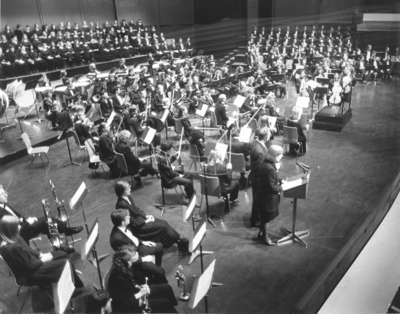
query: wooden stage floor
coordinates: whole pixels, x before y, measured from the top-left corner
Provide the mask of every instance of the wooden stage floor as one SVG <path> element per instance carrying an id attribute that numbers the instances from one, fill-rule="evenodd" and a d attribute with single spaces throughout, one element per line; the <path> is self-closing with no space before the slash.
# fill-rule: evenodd
<path id="1" fill-rule="evenodd" d="M 215 280 L 226 284 L 209 292 L 209 311 L 215 313 L 291 313 L 296 311 L 299 302 L 307 291 L 349 243 L 357 231 L 370 215 L 381 212 L 385 194 L 391 188 L 400 169 L 400 144 L 399 111 L 400 81 L 396 79 L 389 82 L 356 86 L 353 95 L 353 118 L 340 133 L 310 129 L 307 154 L 299 160 L 311 166 L 312 171 L 308 199 L 299 201 L 298 208 L 298 230 L 309 228 L 312 234 L 307 240 L 309 247 L 305 248 L 295 245 L 279 247 L 269 247 L 256 243 L 253 239 L 258 230 L 248 227 L 251 204 L 251 189 L 240 192 L 240 201 L 216 228 L 208 228 L 203 249 L 214 251 L 216 260 Z M 108 179 L 106 174 L 94 177 L 85 160 L 82 166 L 61 166 L 69 160 L 64 142 L 59 142 L 51 146 L 49 154 L 50 161 L 49 165 L 38 162 L 30 166 L 26 156 L 0 167 L 0 182 L 9 189 L 9 202 L 26 215 L 41 215 L 41 198 L 52 199 L 47 179 L 53 179 L 61 199 L 68 201 L 81 182 L 85 180 L 89 191 L 84 206 L 90 224 L 98 217 L 101 227 L 97 248 L 100 254 L 112 252 L 108 241 L 111 228 L 110 215 L 116 200 L 113 193 L 114 180 Z M 161 197 L 159 178 L 144 178 L 144 187 L 134 192 L 133 196 L 138 205 L 147 212 L 159 217 L 161 212 L 153 206 Z M 7 313 L 17 312 L 27 289 L 17 298 L 15 282 L 1 266 L 0 309 Z M 188 257 L 180 257 L 176 249 L 166 251 L 163 264 L 171 284 L 178 296 L 178 290 L 174 276 L 178 264 L 183 264 L 187 278 L 199 273 L 199 262 L 187 265 Z M 277 236 L 282 235 L 281 229 L 291 225 L 291 200 L 283 199 L 280 206 L 280 215 L 273 221 L 271 232 Z M 166 211 L 163 217 L 186 237 L 192 237 L 191 226 L 182 222 L 182 206 L 177 206 Z M 38 291 L 34 290 L 34 299 L 29 298 L 24 308 L 24 312 L 44 311 Z M 288 176 L 297 171 L 294 157 L 284 157 L 281 175 Z M 89 263 L 82 268 L 87 285 L 97 284 L 96 271 Z M 289 100 L 279 100 L 282 110 L 294 104 L 294 86 L 289 87 Z M 180 313 L 204 312 L 203 304 L 191 311 L 185 303 L 179 302 L 178 309 Z M 73 224 L 82 224 L 82 217 L 79 209 L 71 215 Z M 221 210 L 222 200 L 211 199 L 213 210 Z M 83 161 L 84 155 L 73 147 L 73 159 Z M 103 274 L 109 269 L 111 260 L 107 259 L 102 265 Z M 175 192 L 168 191 L 167 200 L 176 201 Z M 194 182 L 199 197 L 200 193 L 198 181 Z M 213 257 L 206 257 L 207 264 Z"/>

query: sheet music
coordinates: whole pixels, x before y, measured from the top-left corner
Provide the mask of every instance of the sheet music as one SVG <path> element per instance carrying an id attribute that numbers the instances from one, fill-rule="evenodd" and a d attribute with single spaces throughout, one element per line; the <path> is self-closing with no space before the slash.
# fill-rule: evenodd
<path id="1" fill-rule="evenodd" d="M 296 105 L 294 106 L 302 108 L 308 108 L 309 104 L 309 100 L 311 100 L 307 97 L 303 96 L 299 96 L 296 101 Z"/>
<path id="2" fill-rule="evenodd" d="M 169 110 L 167 109 L 165 109 L 162 116 L 160 120 L 161 120 L 164 125 L 165 123 L 165 122 L 168 116 L 169 112 Z"/>
<path id="3" fill-rule="evenodd" d="M 206 233 L 206 222 L 204 221 L 200 227 L 199 227 L 192 240 L 190 241 L 189 246 L 189 251 L 192 253 L 197 249 Z"/>
<path id="4" fill-rule="evenodd" d="M 73 282 L 72 275 L 72 270 L 69 261 L 66 261 L 66 263 L 57 284 L 53 286 L 53 297 L 55 308 L 56 313 L 60 314 L 64 313 L 68 305 L 73 293 L 75 289 L 75 286 Z"/>
<path id="5" fill-rule="evenodd" d="M 87 190 L 85 182 L 82 182 L 81 184 L 75 193 L 72 197 L 69 203 L 70 209 L 73 210 L 74 210 L 76 205 L 83 199 Z"/>
<path id="6" fill-rule="evenodd" d="M 289 190 L 295 187 L 299 186 L 303 184 L 303 182 L 302 178 L 297 178 L 299 179 L 292 180 L 282 181 L 282 190 L 284 191 Z"/>
<path id="7" fill-rule="evenodd" d="M 184 210 L 184 214 L 183 219 L 185 222 L 191 217 L 196 205 L 197 198 L 196 194 L 194 194 L 186 210 Z"/>
<path id="8" fill-rule="evenodd" d="M 246 99 L 247 98 L 241 95 L 237 95 L 237 96 L 232 104 L 238 108 L 241 108 L 244 103 Z"/>
<path id="9" fill-rule="evenodd" d="M 227 122 L 227 126 L 228 128 L 236 122 L 236 119 L 235 119 L 231 117 L 229 117 Z"/>
<path id="10" fill-rule="evenodd" d="M 196 109 L 196 115 L 203 117 L 205 116 L 208 108 L 208 105 L 204 104 L 203 104 L 200 110 L 198 109 Z"/>
<path id="11" fill-rule="evenodd" d="M 198 304 L 207 294 L 212 285 L 214 271 L 215 269 L 216 259 L 214 259 L 199 277 L 197 277 L 193 285 L 192 291 L 191 294 L 191 298 L 189 302 L 189 308 L 194 309 Z"/>
<path id="12" fill-rule="evenodd" d="M 106 123 L 106 129 L 109 129 L 111 125 L 111 124 L 114 119 L 116 115 L 115 111 L 112 111 Z"/>
<path id="13" fill-rule="evenodd" d="M 238 141 L 244 143 L 250 143 L 252 133 L 252 129 L 248 127 L 242 127 L 242 129 L 240 131 Z"/>
<path id="14" fill-rule="evenodd" d="M 228 146 L 227 144 L 221 143 L 216 143 L 215 150 L 216 150 L 216 154 L 222 159 L 220 160 L 225 160 L 227 154 Z"/>
<path id="15" fill-rule="evenodd" d="M 144 142 L 147 144 L 151 144 L 151 143 L 153 140 L 156 133 L 156 130 L 154 128 L 148 127 L 147 130 L 146 137 L 145 135 Z"/>
<path id="16" fill-rule="evenodd" d="M 93 247 L 93 246 L 98 238 L 99 232 L 99 225 L 98 221 L 96 221 L 93 227 L 83 248 L 81 256 L 82 260 L 86 259 L 86 258 Z"/>

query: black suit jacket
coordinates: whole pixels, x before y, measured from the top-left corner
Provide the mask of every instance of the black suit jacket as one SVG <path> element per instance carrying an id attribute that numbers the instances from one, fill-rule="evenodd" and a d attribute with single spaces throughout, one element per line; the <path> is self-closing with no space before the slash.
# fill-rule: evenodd
<path id="1" fill-rule="evenodd" d="M 136 206 L 132 198 L 129 195 L 129 199 L 131 203 L 130 205 L 126 200 L 122 198 L 118 198 L 116 205 L 116 209 L 128 209 L 130 213 L 131 219 L 131 225 L 136 228 L 139 227 L 143 226 L 145 224 L 146 216 L 146 215 L 143 210 Z"/>
<path id="2" fill-rule="evenodd" d="M 122 232 L 119 228 L 114 226 L 111 232 L 110 237 L 110 244 L 114 251 L 116 251 L 120 248 L 125 245 L 130 245 L 135 246 L 135 243 Z M 140 245 L 140 241 L 139 239 L 139 243 Z"/>
<path id="3" fill-rule="evenodd" d="M 257 141 L 254 141 L 254 142 L 251 148 L 250 155 L 250 167 L 253 174 L 255 173 L 257 167 L 265 158 L 267 154 L 267 148 Z"/>
<path id="4" fill-rule="evenodd" d="M 221 104 L 217 104 L 215 108 L 215 117 L 216 115 L 217 124 L 220 125 L 226 126 L 227 121 L 228 123 L 228 118 L 226 112 L 225 106 Z"/>

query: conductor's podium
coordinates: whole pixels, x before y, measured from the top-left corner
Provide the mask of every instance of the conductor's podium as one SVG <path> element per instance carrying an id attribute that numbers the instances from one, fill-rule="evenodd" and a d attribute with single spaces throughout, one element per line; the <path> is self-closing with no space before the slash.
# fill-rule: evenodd
<path id="1" fill-rule="evenodd" d="M 308 186 L 310 175 L 310 171 L 303 174 L 292 178 L 282 183 L 283 197 L 293 199 L 292 224 L 291 230 L 286 229 L 288 234 L 277 241 L 277 245 L 280 246 L 293 243 L 298 243 L 306 247 L 308 246 L 306 242 L 302 239 L 309 236 L 310 234 L 309 230 L 296 231 L 297 205 L 297 199 L 306 199 L 308 192 Z"/>

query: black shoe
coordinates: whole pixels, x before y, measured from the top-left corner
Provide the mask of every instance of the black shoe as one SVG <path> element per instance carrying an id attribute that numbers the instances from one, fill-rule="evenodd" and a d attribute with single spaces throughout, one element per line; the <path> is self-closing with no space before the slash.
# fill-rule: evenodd
<path id="1" fill-rule="evenodd" d="M 67 227 L 65 231 L 65 235 L 68 236 L 70 236 L 74 234 L 80 233 L 83 229 L 83 227 L 81 226 L 77 226 L 75 227 Z"/>

